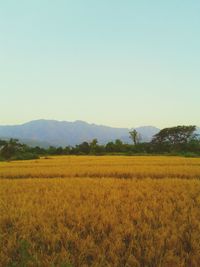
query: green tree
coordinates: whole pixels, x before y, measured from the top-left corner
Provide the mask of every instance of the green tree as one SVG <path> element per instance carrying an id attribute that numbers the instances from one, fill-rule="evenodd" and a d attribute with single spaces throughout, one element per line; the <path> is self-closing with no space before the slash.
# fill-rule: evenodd
<path id="1" fill-rule="evenodd" d="M 81 143 L 81 144 L 77 146 L 77 148 L 79 151 L 80 152 L 85 154 L 89 154 L 90 152 L 90 146 L 88 142 L 85 142 Z"/>
<path id="2" fill-rule="evenodd" d="M 105 150 L 103 145 L 99 145 L 98 142 L 98 140 L 97 139 L 93 139 L 91 143 L 90 144 L 90 154 L 102 154 L 106 151 Z"/>
<path id="3" fill-rule="evenodd" d="M 56 149 L 57 151 L 56 147 L 52 146 L 48 146 L 50 147 L 47 149 L 48 154 L 52 155 L 56 155 Z"/>
<path id="4" fill-rule="evenodd" d="M 115 151 L 118 152 L 123 152 L 124 149 L 123 144 L 123 143 L 120 139 L 116 139 L 115 142 Z"/>
<path id="5" fill-rule="evenodd" d="M 2 146 L 6 145 L 7 142 L 3 140 L 0 140 L 0 147 L 4 147 Z"/>
<path id="6" fill-rule="evenodd" d="M 105 151 L 109 153 L 114 152 L 115 152 L 115 144 L 112 142 L 108 142 L 105 146 Z"/>
<path id="7" fill-rule="evenodd" d="M 133 141 L 134 145 L 137 145 L 139 142 L 141 138 L 140 139 L 140 134 L 138 133 L 136 129 L 133 129 L 133 130 L 129 132 L 131 140 Z"/>
<path id="8" fill-rule="evenodd" d="M 90 143 L 90 153 L 95 154 L 97 149 L 98 140 L 97 139 L 93 139 Z"/>
<path id="9" fill-rule="evenodd" d="M 23 145 L 20 144 L 17 139 L 11 139 L 7 142 L 6 142 L 1 150 L 1 155 L 4 159 L 9 160 L 13 157 L 18 153 L 23 150 Z"/>
<path id="10" fill-rule="evenodd" d="M 170 145 L 185 144 L 191 141 L 192 140 L 196 139 L 197 135 L 195 134 L 196 128 L 196 126 L 192 126 L 194 125 L 190 126 L 179 126 L 167 128 L 162 129 L 162 130 L 153 137 L 152 142 L 155 143 L 159 144 L 166 143 L 170 144 Z"/>
<path id="11" fill-rule="evenodd" d="M 197 135 L 195 134 L 196 128 L 197 127 L 192 125 L 190 126 L 179 126 L 167 128 L 162 129 L 160 132 L 155 135 L 154 136 L 151 143 L 152 143 L 154 151 L 159 152 L 179 152 L 184 153 L 190 151 L 190 152 L 194 151 L 194 152 L 198 151 L 198 142 L 194 142 L 199 140 L 197 140 Z"/>

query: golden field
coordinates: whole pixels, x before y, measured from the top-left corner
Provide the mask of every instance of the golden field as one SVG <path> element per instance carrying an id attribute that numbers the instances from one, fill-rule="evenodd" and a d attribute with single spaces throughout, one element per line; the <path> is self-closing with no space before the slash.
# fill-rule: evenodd
<path id="1" fill-rule="evenodd" d="M 140 156 L 136 157 L 120 156 L 59 156 L 57 157 L 43 158 L 39 160 L 7 162 L 0 163 L 0 178 L 53 178 L 57 177 L 61 178 L 74 177 L 83 177 L 100 178 L 104 177 L 121 178 L 187 178 L 185 179 L 194 178 L 200 178 L 200 158 L 166 157 L 153 156 L 155 157 L 147 156 L 146 157 Z"/>
<path id="2" fill-rule="evenodd" d="M 200 266 L 200 159 L 196 158 L 164 157 L 142 157 L 108 156 L 97 157 L 93 156 L 64 156 L 37 160 L 0 163 L 0 266 L 6 267 L 23 266 L 66 266 L 119 266 L 166 267 Z"/>

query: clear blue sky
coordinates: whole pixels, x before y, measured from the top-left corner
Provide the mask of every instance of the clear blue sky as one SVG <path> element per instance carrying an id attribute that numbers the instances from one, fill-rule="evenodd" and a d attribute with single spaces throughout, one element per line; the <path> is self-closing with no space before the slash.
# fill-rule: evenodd
<path id="1" fill-rule="evenodd" d="M 123 1 L 113 0 L 103 0 L 99 1 L 89 0 L 9 0 L 0 2 L 0 124 L 16 124 L 39 118 L 66 120 L 70 121 L 79 120 L 120 127 L 133 127 L 141 125 L 153 125 L 161 127 L 183 124 L 191 124 L 200 125 L 200 0 L 170 0 L 166 1 L 154 0 L 127 0 Z"/>

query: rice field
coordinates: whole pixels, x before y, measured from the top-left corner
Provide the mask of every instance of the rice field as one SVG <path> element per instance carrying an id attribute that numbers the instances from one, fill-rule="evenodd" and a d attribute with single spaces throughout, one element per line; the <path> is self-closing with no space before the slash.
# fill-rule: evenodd
<path id="1" fill-rule="evenodd" d="M 183 178 L 187 179 L 200 178 L 200 158 L 167 157 L 153 156 L 155 157 L 147 156 L 146 157 L 140 156 L 136 157 L 120 156 L 59 156 L 57 157 L 43 158 L 39 160 L 9 162 L 0 162 L 0 178 L 68 178 L 81 177 L 96 178 L 151 178 Z"/>
<path id="2" fill-rule="evenodd" d="M 60 266 L 64 267 L 75 266 L 117 266 L 167 267 L 200 266 L 200 158 L 163 157 L 89 156 L 62 156 L 29 161 L 0 162 L 0 266 L 7 267 L 24 266 Z"/>

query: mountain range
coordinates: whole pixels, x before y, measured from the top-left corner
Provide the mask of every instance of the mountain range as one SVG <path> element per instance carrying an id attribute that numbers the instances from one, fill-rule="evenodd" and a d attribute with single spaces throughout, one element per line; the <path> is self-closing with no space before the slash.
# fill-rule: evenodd
<path id="1" fill-rule="evenodd" d="M 72 122 L 65 121 L 49 120 L 35 120 L 19 125 L 0 126 L 0 139 L 16 138 L 20 140 L 20 142 L 25 143 L 32 146 L 36 146 L 47 147 L 51 145 L 56 146 L 61 146 L 74 145 L 79 144 L 85 141 L 90 141 L 95 138 L 98 138 L 99 143 L 104 144 L 110 141 L 113 141 L 120 138 L 123 142 L 130 143 L 129 132 L 132 129 L 124 128 L 118 128 L 101 125 L 91 124 L 80 120 Z M 144 126 L 135 128 L 140 135 L 142 141 L 150 141 L 155 134 L 159 132 L 158 128 L 151 126 Z M 198 128 L 199 134 L 200 132 L 200 128 Z"/>

